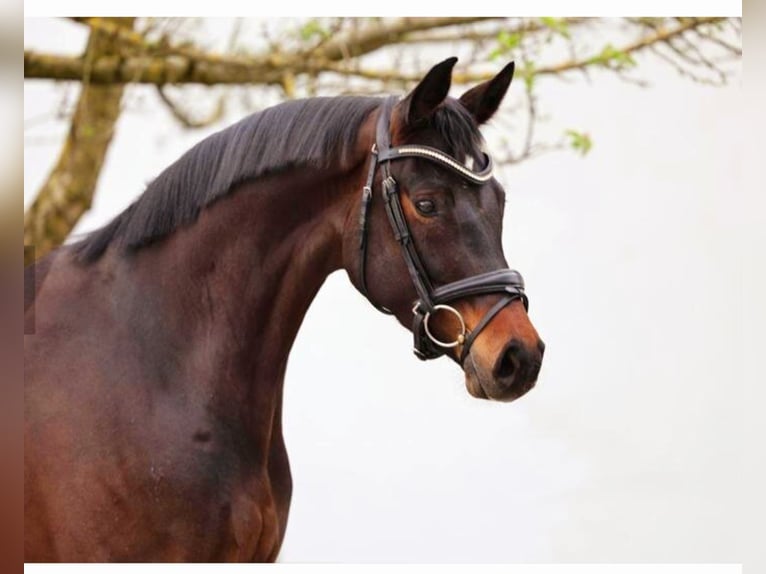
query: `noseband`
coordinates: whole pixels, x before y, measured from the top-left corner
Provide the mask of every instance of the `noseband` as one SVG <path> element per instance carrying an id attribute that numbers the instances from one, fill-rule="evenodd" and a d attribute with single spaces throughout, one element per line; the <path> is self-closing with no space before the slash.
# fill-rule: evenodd
<path id="1" fill-rule="evenodd" d="M 418 297 L 413 307 L 414 353 L 422 360 L 437 358 L 445 353 L 446 349 L 462 346 L 458 360 L 463 363 L 478 335 L 505 306 L 520 298 L 527 309 L 528 299 L 524 292 L 524 282 L 519 272 L 506 268 L 479 274 L 434 288 L 415 247 L 411 233 L 402 209 L 398 184 L 390 172 L 390 162 L 409 157 L 426 159 L 453 171 L 471 183 L 482 184 L 492 179 L 492 160 L 484 153 L 485 165 L 481 171 L 475 172 L 465 167 L 454 158 L 432 147 L 416 145 L 390 147 L 390 117 L 398 97 L 392 96 L 384 101 L 377 124 L 376 142 L 372 147 L 366 183 L 363 190 L 359 223 L 361 260 L 360 267 L 362 293 L 382 312 L 392 314 L 389 310 L 369 299 L 366 277 L 368 211 L 373 197 L 373 186 L 376 170 L 379 163 L 383 172 L 382 195 L 393 234 L 401 247 L 403 256 Z M 447 304 L 462 298 L 493 293 L 502 294 L 501 299 L 488 311 L 471 331 L 467 330 L 464 319 L 458 310 Z M 439 311 L 454 314 L 460 325 L 460 331 L 453 341 L 441 341 L 433 335 L 429 325 L 430 318 Z"/>

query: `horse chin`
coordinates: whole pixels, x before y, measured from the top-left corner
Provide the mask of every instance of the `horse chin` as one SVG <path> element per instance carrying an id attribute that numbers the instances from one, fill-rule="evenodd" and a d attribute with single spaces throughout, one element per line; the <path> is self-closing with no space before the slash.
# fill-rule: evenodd
<path id="1" fill-rule="evenodd" d="M 471 396 L 476 398 L 506 403 L 515 401 L 526 393 L 526 391 L 513 391 L 503 390 L 499 388 L 491 382 L 483 382 L 478 375 L 466 373 L 465 378 L 466 389 Z"/>
<path id="2" fill-rule="evenodd" d="M 463 368 L 465 375 L 465 383 L 468 393 L 475 398 L 484 399 L 489 399 L 481 380 L 481 376 L 474 362 L 473 356 L 469 353 L 463 366 Z"/>
<path id="3" fill-rule="evenodd" d="M 483 388 L 476 375 L 466 373 L 465 378 L 465 383 L 467 390 L 471 396 L 481 399 L 487 399 L 489 398 Z"/>

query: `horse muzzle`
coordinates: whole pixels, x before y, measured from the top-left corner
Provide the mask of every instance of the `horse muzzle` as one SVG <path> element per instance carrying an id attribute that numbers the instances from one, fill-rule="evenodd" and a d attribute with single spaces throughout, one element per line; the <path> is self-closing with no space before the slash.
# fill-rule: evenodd
<path id="1" fill-rule="evenodd" d="M 496 317 L 476 342 L 462 363 L 466 378 L 466 387 L 470 394 L 476 397 L 508 402 L 523 396 L 535 386 L 541 369 L 545 346 L 537 334 L 520 305 L 511 305 Z"/>

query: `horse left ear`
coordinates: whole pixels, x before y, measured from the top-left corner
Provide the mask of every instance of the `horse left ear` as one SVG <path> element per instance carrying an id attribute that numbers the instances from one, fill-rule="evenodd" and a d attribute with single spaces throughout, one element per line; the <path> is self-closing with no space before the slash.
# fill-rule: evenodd
<path id="1" fill-rule="evenodd" d="M 494 78 L 476 86 L 468 91 L 460 97 L 459 101 L 464 105 L 473 116 L 479 125 L 483 124 L 491 118 L 497 110 L 507 91 L 513 77 L 515 66 L 514 62 L 511 62 L 502 69 Z"/>
<path id="2" fill-rule="evenodd" d="M 434 111 L 446 98 L 450 88 L 452 70 L 458 58 L 452 57 L 434 66 L 418 84 L 399 104 L 405 124 L 411 125 L 416 124 L 429 117 Z"/>

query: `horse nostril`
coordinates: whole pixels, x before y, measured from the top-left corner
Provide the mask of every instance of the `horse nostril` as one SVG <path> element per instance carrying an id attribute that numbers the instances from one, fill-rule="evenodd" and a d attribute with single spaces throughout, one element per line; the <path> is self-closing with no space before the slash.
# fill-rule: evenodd
<path id="1" fill-rule="evenodd" d="M 519 356 L 521 347 L 518 342 L 512 341 L 506 348 L 502 354 L 495 370 L 495 374 L 496 378 L 501 379 L 510 380 L 516 372 L 519 366 Z"/>
<path id="2" fill-rule="evenodd" d="M 541 341 L 525 346 L 522 341 L 515 339 L 508 343 L 504 350 L 498 358 L 493 373 L 497 384 L 506 397 L 518 398 L 535 386 L 542 362 L 542 354 L 544 350 L 544 345 Z"/>

